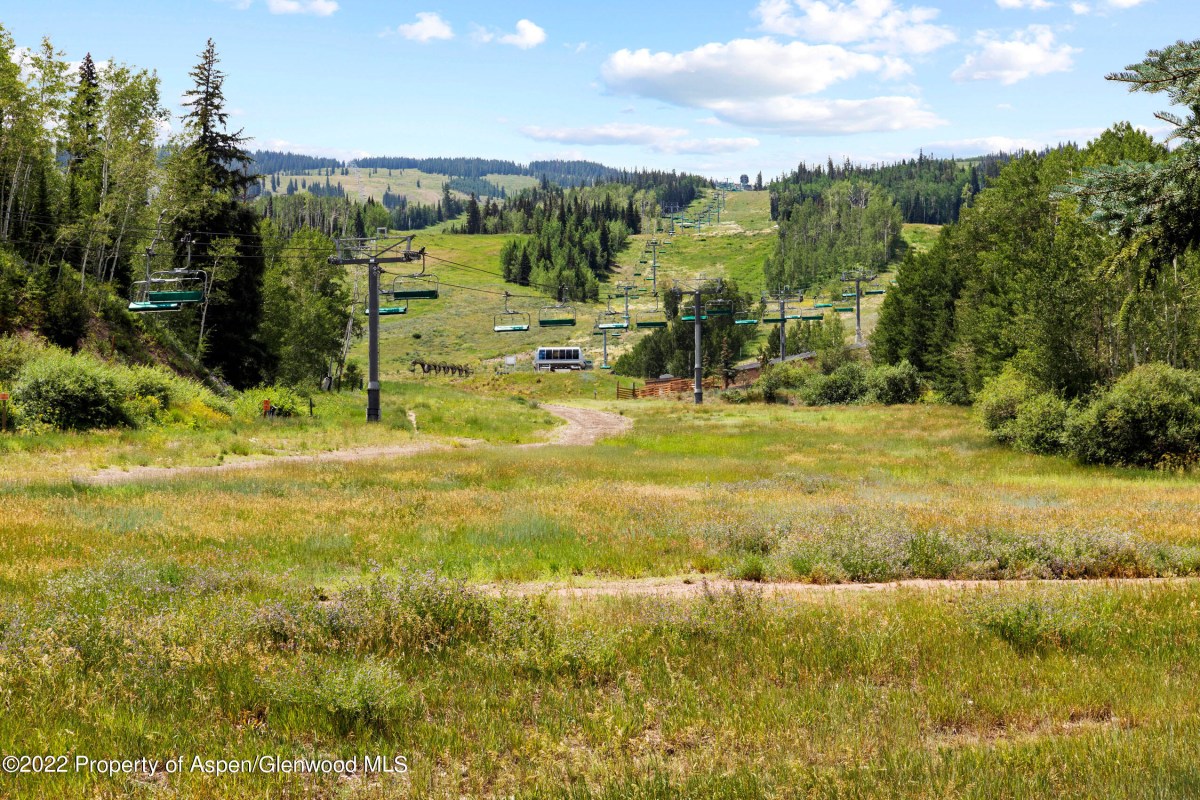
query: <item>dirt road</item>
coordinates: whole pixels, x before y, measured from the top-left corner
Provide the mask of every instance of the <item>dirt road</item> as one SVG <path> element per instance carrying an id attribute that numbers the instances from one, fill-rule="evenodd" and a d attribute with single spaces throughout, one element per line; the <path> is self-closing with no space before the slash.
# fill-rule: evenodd
<path id="1" fill-rule="evenodd" d="M 297 454 L 248 458 L 210 466 L 172 467 L 137 466 L 129 468 L 108 468 L 95 472 L 73 476 L 74 483 L 92 486 L 110 486 L 143 481 L 163 480 L 186 476 L 213 475 L 290 463 L 307 464 L 349 462 L 405 456 L 450 448 L 451 444 L 441 440 L 418 441 L 407 444 L 365 447 L 308 454 Z M 542 447 L 551 445 L 590 446 L 603 437 L 622 433 L 632 428 L 632 421 L 618 414 L 594 410 L 550 404 L 541 407 L 566 421 L 566 425 L 554 429 L 546 441 L 515 446 L 519 448 Z M 458 444 L 470 446 L 479 444 L 478 440 L 450 440 Z"/>

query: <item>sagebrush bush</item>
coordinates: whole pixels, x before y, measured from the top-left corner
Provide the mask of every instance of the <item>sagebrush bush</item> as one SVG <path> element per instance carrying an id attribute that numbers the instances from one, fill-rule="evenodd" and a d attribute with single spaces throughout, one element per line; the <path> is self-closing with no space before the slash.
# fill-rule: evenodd
<path id="1" fill-rule="evenodd" d="M 1138 367 L 1124 376 L 1069 421 L 1066 433 L 1067 444 L 1073 455 L 1083 462 L 1130 466 L 1186 466 L 1200 461 L 1200 373 L 1176 369 L 1163 364 L 1149 364 Z"/>
<path id="2" fill-rule="evenodd" d="M 919 372 L 906 358 L 895 365 L 877 365 L 867 373 L 866 380 L 868 402 L 890 405 L 916 403 L 923 393 L 923 382 Z"/>
<path id="3" fill-rule="evenodd" d="M 1108 620 L 1101 607 L 1083 598 L 1057 594 L 1032 597 L 1016 597 L 1005 593 L 978 599 L 968 606 L 968 614 L 979 628 L 997 636 L 1020 653 L 1027 654 L 1051 649 L 1068 650 L 1083 650 L 1102 637 L 1108 626 Z"/>
<path id="4" fill-rule="evenodd" d="M 814 375 L 807 383 L 802 391 L 803 399 L 810 405 L 836 405 L 853 403 L 862 399 L 867 391 L 867 371 L 859 361 L 849 361 L 836 368 L 833 372 L 827 375 Z"/>

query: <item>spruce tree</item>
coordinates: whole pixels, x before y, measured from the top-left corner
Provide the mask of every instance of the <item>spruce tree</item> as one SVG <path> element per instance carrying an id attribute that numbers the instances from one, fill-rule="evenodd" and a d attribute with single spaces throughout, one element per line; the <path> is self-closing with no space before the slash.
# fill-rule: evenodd
<path id="1" fill-rule="evenodd" d="M 191 146 L 201 154 L 212 185 L 219 190 L 226 190 L 240 196 L 259 176 L 250 174 L 248 168 L 254 159 L 243 146 L 248 140 L 241 129 L 233 133 L 227 130 L 228 115 L 226 111 L 223 90 L 225 75 L 218 67 L 219 62 L 214 41 L 210 38 L 199 62 L 189 74 L 194 82 L 194 87 L 185 93 L 186 100 L 183 105 L 191 110 L 184 116 L 185 123 L 194 129 L 196 137 Z"/>

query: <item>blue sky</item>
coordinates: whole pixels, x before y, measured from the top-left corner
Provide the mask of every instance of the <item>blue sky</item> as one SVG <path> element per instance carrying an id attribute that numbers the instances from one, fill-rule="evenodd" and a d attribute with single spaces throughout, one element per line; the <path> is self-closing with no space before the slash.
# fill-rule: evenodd
<path id="1" fill-rule="evenodd" d="M 1200 7 L 1192 0 L 780 0 L 660 2 L 437 2 L 433 0 L 149 0 L 136 4 L 106 0 L 55 0 L 43 3 L 2 0 L 0 19 L 19 45 L 34 46 L 45 34 L 73 60 L 87 53 L 157 70 L 172 107 L 188 85 L 187 73 L 210 35 L 216 42 L 227 77 L 225 92 L 233 123 L 255 138 L 253 146 L 329 155 L 481 156 L 525 161 L 541 158 L 586 158 L 618 166 L 675 168 L 724 178 L 762 170 L 767 178 L 804 160 L 892 160 L 926 152 L 963 155 L 1091 138 L 1115 121 L 1127 120 L 1162 135 L 1153 112 L 1164 107 L 1162 96 L 1131 95 L 1102 76 L 1141 59 L 1148 50 L 1200 32 Z"/>

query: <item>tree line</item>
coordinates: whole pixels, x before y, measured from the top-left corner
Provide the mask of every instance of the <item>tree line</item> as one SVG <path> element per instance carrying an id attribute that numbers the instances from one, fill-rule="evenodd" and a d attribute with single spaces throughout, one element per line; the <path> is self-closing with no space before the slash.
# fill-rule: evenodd
<path id="1" fill-rule="evenodd" d="M 902 212 L 885 189 L 858 178 L 831 182 L 815 197 L 788 196 L 795 203 L 782 209 L 779 218 L 779 230 L 775 251 L 765 260 L 764 273 L 767 286 L 773 291 L 786 287 L 792 290 L 810 290 L 838 277 L 842 271 L 858 268 L 880 272 L 897 253 L 902 243 Z"/>
<path id="2" fill-rule="evenodd" d="M 176 353 L 180 360 L 240 388 L 280 378 L 319 377 L 339 350 L 349 311 L 341 274 L 320 266 L 334 248 L 319 226 L 292 242 L 300 230 L 265 224 L 248 199 L 259 182 L 242 131 L 229 130 L 219 58 L 211 39 L 190 74 L 191 86 L 184 96 L 183 130 L 161 145 L 157 138 L 171 114 L 163 105 L 156 73 L 113 61 L 98 66 L 88 54 L 75 70 L 48 39 L 34 53 L 19 52 L 7 30 L 0 26 L 0 287 L 0 334 L 31 330 L 74 350 L 103 328 L 113 332 L 109 347 L 143 359 L 151 349 Z M 175 269 L 205 270 L 212 279 L 205 303 L 151 319 L 128 317 L 123 307 L 149 272 Z M 138 329 L 157 344 L 152 348 L 132 342 L 126 332 Z M 343 198 L 310 198 L 331 204 Z"/>

